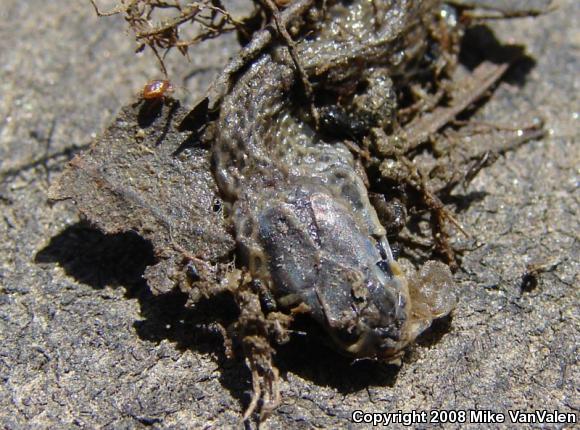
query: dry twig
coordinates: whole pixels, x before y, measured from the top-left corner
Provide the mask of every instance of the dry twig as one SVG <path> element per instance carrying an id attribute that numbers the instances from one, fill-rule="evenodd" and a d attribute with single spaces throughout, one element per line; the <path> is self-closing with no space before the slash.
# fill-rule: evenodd
<path id="1" fill-rule="evenodd" d="M 138 45 L 137 52 L 148 46 L 157 58 L 163 72 L 167 77 L 167 71 L 163 59 L 172 48 L 177 48 L 183 55 L 187 55 L 189 47 L 196 45 L 203 41 L 217 37 L 225 33 L 235 30 L 243 31 L 243 24 L 231 15 L 221 3 L 221 0 L 203 0 L 193 1 L 171 0 L 121 0 L 121 4 L 111 11 L 101 12 L 94 0 L 90 0 L 98 16 L 110 16 L 123 13 L 124 18 L 133 32 Z M 187 37 L 180 30 L 185 25 L 190 25 Z M 159 52 L 163 50 L 163 55 Z"/>

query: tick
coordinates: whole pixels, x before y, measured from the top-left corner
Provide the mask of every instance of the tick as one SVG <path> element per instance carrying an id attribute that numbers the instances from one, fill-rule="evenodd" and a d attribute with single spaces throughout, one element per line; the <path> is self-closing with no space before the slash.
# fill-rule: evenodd
<path id="1" fill-rule="evenodd" d="M 142 98 L 145 100 L 161 100 L 170 94 L 174 92 L 174 88 L 169 80 L 152 80 L 146 84 L 143 88 L 142 93 Z"/>

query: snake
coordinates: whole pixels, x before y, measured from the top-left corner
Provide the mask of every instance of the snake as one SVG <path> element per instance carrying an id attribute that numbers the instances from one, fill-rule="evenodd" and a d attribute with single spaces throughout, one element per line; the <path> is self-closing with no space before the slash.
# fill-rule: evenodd
<path id="1" fill-rule="evenodd" d="M 386 236 L 386 231 L 369 199 L 364 173 L 345 138 L 330 137 L 309 121 L 308 102 L 301 96 L 301 83 L 288 46 L 281 40 L 272 45 L 241 72 L 221 103 L 212 150 L 213 172 L 221 194 L 228 205 L 241 263 L 273 296 L 277 306 L 293 314 L 306 313 L 322 327 L 338 350 L 354 357 L 389 360 L 396 356 L 437 318 L 450 313 L 454 302 L 451 296 L 453 282 L 447 266 L 429 261 L 412 282 L 394 258 Z M 427 50 L 428 26 L 440 9 L 439 1 L 387 0 L 328 1 L 324 10 L 312 10 L 313 19 L 308 31 L 296 39 L 294 49 L 316 94 L 334 94 L 334 100 L 348 100 L 349 109 L 338 110 L 354 122 L 359 118 L 366 128 L 387 127 L 394 120 L 397 102 L 391 78 Z M 332 130 L 337 110 L 330 105 L 320 106 L 321 120 Z"/>

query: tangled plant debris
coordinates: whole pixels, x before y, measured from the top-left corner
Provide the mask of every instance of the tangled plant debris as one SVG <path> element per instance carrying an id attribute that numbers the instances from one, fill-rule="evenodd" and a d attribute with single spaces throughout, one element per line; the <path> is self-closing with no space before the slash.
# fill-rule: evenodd
<path id="1" fill-rule="evenodd" d="M 186 55 L 191 46 L 228 31 L 239 31 L 248 41 L 192 109 L 186 109 L 169 96 L 140 99 L 125 107 L 105 133 L 83 155 L 76 157 L 50 193 L 54 199 L 71 198 L 93 223 L 108 234 L 133 230 L 152 242 L 157 262 L 145 271 L 151 290 L 160 295 L 178 288 L 190 295 L 190 303 L 225 292 L 233 296 L 240 310 L 239 319 L 222 330 L 227 351 L 243 354 L 252 373 L 253 395 L 243 419 L 259 409 L 264 419 L 280 402 L 274 345 L 289 341 L 294 317 L 305 314 L 320 325 L 334 348 L 353 357 L 393 361 L 400 360 L 406 347 L 436 319 L 448 315 L 455 302 L 451 273 L 461 262 L 451 241 L 455 231 L 469 237 L 469 226 L 459 225 L 452 207 L 463 203 L 458 191 L 502 154 L 544 134 L 540 120 L 518 129 L 470 122 L 467 113 L 481 103 L 522 53 L 521 49 L 499 45 L 466 68 L 458 62 L 470 20 L 464 12 L 478 2 L 463 2 L 456 8 L 440 2 L 325 1 L 257 2 L 254 15 L 264 20 L 234 18 L 219 1 L 171 2 L 124 0 L 116 10 L 99 15 L 123 13 L 141 47 L 150 46 L 165 72 L 162 53 L 174 48 Z M 409 263 L 402 269 L 393 254 L 397 248 Z M 467 134 L 472 144 L 460 145 Z M 196 28 L 185 36 L 188 25 Z"/>
<path id="2" fill-rule="evenodd" d="M 237 29 L 243 32 L 243 25 L 230 14 L 222 4 L 220 0 L 204 0 L 192 2 L 186 1 L 122 0 L 118 7 L 110 11 L 101 11 L 94 0 L 90 0 L 98 16 L 123 15 L 134 35 L 138 46 L 137 51 L 143 50 L 146 46 L 150 48 L 158 59 L 162 70 L 167 74 L 163 59 L 164 55 L 170 50 L 174 48 L 184 55 L 188 54 L 190 48 L 204 41 Z M 183 27 L 187 31 L 182 31 Z"/>

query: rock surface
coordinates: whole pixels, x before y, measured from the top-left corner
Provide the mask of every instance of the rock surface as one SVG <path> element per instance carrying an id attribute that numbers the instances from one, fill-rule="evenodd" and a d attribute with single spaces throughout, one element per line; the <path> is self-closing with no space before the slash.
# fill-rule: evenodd
<path id="1" fill-rule="evenodd" d="M 151 245 L 133 233 L 103 234 L 81 222 L 72 203 L 47 203 L 47 190 L 70 155 L 102 132 L 114 113 L 150 78 L 158 76 L 152 59 L 135 59 L 121 20 L 98 20 L 86 3 L 5 0 L 0 17 L 0 49 L 3 61 L 0 71 L 0 203 L 2 207 L 0 287 L 0 422 L 3 428 L 143 428 L 217 428 L 236 425 L 250 397 L 250 376 L 242 361 L 228 361 L 223 355 L 222 338 L 208 317 L 231 317 L 230 302 L 202 302 L 192 309 L 184 308 L 186 297 L 178 292 L 154 296 L 141 277 L 155 258 Z M 282 374 L 283 404 L 265 424 L 273 428 L 356 427 L 351 418 L 352 411 L 378 412 L 487 409 L 497 412 L 543 409 L 578 413 L 580 377 L 578 372 L 579 312 L 578 302 L 579 236 L 578 150 L 580 34 L 576 20 L 580 9 L 578 2 L 566 0 L 554 12 L 536 19 L 524 18 L 492 24 L 498 38 L 523 44 L 537 63 L 523 81 L 516 69 L 475 116 L 480 121 L 517 125 L 542 116 L 549 132 L 547 137 L 519 148 L 480 173 L 465 193 L 482 196 L 457 216 L 482 245 L 465 253 L 460 273 L 459 304 L 449 327 L 436 327 L 432 336 L 413 348 L 400 369 L 361 362 L 353 365 L 313 339 L 297 337 L 280 349 L 276 359 Z M 201 49 L 188 65 L 178 56 L 169 59 L 172 77 L 195 71 L 194 78 L 184 80 L 190 100 L 200 93 L 236 47 L 232 38 L 222 38 Z M 529 264 L 543 266 L 537 282 L 525 273 Z"/>

